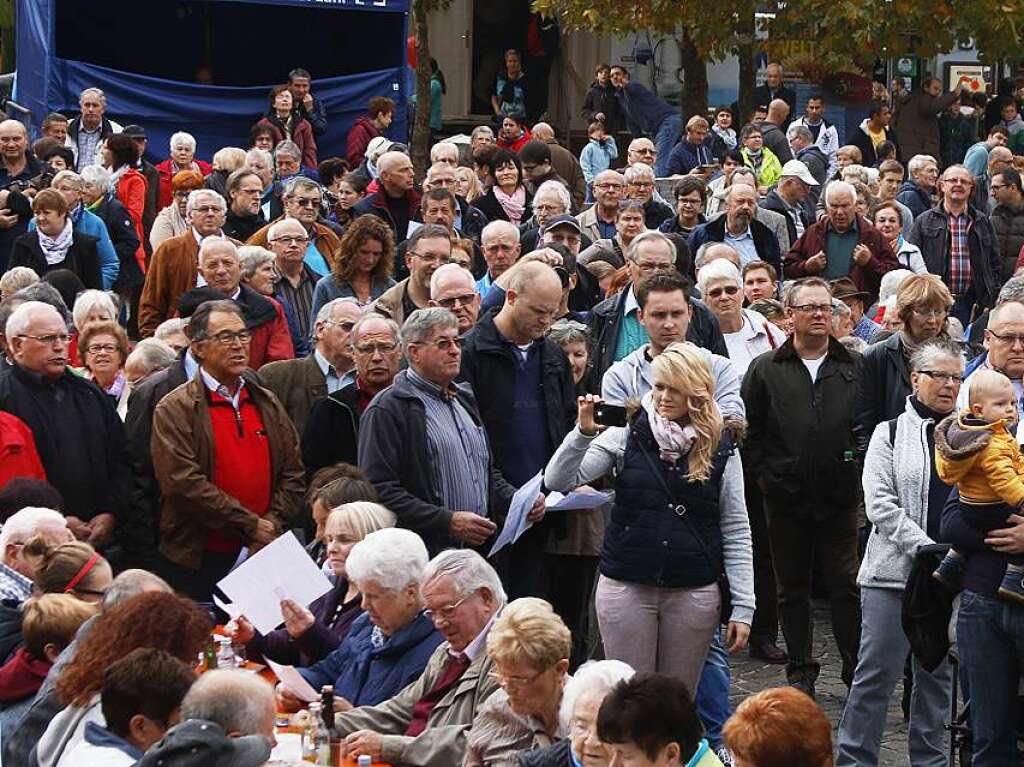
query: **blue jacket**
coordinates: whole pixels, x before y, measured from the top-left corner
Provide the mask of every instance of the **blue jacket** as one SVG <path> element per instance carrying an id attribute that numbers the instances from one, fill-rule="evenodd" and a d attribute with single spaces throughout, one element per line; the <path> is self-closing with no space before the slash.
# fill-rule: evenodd
<path id="1" fill-rule="evenodd" d="M 73 227 L 83 233 L 97 238 L 96 248 L 99 259 L 103 290 L 109 290 L 117 278 L 120 266 L 118 257 L 108 231 L 102 220 L 83 206 L 78 208 L 77 212 L 71 214 Z M 37 226 L 33 218 L 28 224 L 28 231 L 35 231 Z"/>
<path id="2" fill-rule="evenodd" d="M 932 207 L 930 194 L 910 178 L 904 181 L 900 191 L 896 197 L 896 200 L 907 206 L 913 214 L 915 220 L 923 213 Z"/>
<path id="3" fill-rule="evenodd" d="M 708 165 L 718 162 L 710 146 L 710 142 L 704 142 L 697 147 L 685 139 L 675 145 L 670 153 L 667 175 L 688 175 L 692 170 L 701 165 Z"/>
<path id="4" fill-rule="evenodd" d="M 433 623 L 421 613 L 410 623 L 385 640 L 381 649 L 374 649 L 371 640 L 374 626 L 365 612 L 354 623 L 344 642 L 324 660 L 299 672 L 316 691 L 324 685 L 333 685 L 335 695 L 343 697 L 354 706 L 374 705 L 389 699 L 420 677 L 429 659 L 443 638 L 435 629 Z"/>
<path id="5" fill-rule="evenodd" d="M 722 565 L 722 544 L 720 526 L 719 490 L 726 463 L 734 449 L 729 431 L 725 429 L 715 454 L 709 478 L 705 483 L 686 480 L 687 462 L 681 459 L 674 467 L 661 460 L 645 411 L 641 410 L 630 428 L 621 469 L 615 484 L 615 501 L 605 535 L 599 570 L 606 577 L 621 581 L 666 588 L 695 588 L 715 583 Z M 679 503 L 685 507 L 686 521 L 672 510 Z M 695 536 L 695 532 L 716 562 L 712 565 Z M 662 480 L 653 474 L 652 464 L 662 475 Z M 672 492 L 671 498 L 665 491 L 666 484 Z"/>
<path id="6" fill-rule="evenodd" d="M 639 133 L 656 134 L 659 127 L 666 118 L 678 114 L 678 111 L 641 84 L 634 82 L 628 82 L 618 93 L 632 133 Z"/>
<path id="7" fill-rule="evenodd" d="M 587 145 L 583 147 L 579 160 L 586 182 L 592 183 L 597 174 L 610 168 L 611 161 L 618 158 L 618 150 L 614 137 L 607 135 L 603 143 L 589 138 Z"/>

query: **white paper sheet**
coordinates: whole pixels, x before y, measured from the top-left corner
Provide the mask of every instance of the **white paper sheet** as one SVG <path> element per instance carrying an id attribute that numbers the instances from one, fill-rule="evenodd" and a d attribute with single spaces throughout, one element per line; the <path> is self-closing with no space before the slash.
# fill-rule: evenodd
<path id="1" fill-rule="evenodd" d="M 308 703 L 319 700 L 319 694 L 298 672 L 293 666 L 278 664 L 269 658 L 265 657 L 266 662 L 282 684 L 289 692 L 301 700 Z"/>
<path id="2" fill-rule="evenodd" d="M 515 542 L 532 524 L 528 519 L 528 515 L 541 490 L 543 475 L 543 470 L 518 489 L 512 498 L 508 514 L 503 527 L 495 541 L 488 556 L 492 556 L 502 548 Z"/>
<path id="3" fill-rule="evenodd" d="M 330 590 L 331 583 L 304 550 L 293 533 L 288 532 L 249 557 L 245 562 L 222 579 L 217 585 L 239 611 L 263 634 L 267 634 L 283 622 L 280 606 L 281 599 L 290 599 L 305 607 Z"/>
<path id="4" fill-rule="evenodd" d="M 562 493 L 554 492 L 549 493 L 546 499 L 546 511 L 586 510 L 601 507 L 610 500 L 611 494 L 594 490 L 588 487 L 584 487 L 563 495 Z"/>
<path id="5" fill-rule="evenodd" d="M 212 597 L 214 604 L 222 611 L 228 615 L 231 621 L 233 621 L 237 619 L 241 613 L 238 607 L 234 604 L 222 601 L 215 593 Z"/>

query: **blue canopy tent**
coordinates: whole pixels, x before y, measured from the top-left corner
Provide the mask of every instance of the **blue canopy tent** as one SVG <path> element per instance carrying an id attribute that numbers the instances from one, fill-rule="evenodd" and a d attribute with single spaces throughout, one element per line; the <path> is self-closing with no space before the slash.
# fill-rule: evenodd
<path id="1" fill-rule="evenodd" d="M 397 139 L 406 136 L 406 43 L 409 0 L 148 0 L 126 3 L 115 0 L 17 0 L 17 73 L 14 99 L 32 110 L 31 123 L 37 129 L 47 112 L 77 113 L 79 93 L 86 87 L 100 87 L 106 94 L 108 115 L 122 124 L 139 123 L 147 130 L 151 160 L 166 159 L 170 134 L 181 129 L 197 137 L 199 158 L 207 159 L 220 146 L 247 146 L 249 129 L 268 109 L 270 87 L 285 82 L 292 67 L 308 69 L 313 77 L 313 94 L 327 106 L 328 132 L 317 139 L 320 158 L 344 156 L 347 131 L 372 96 L 387 95 L 396 102 L 396 113 L 388 134 Z"/>

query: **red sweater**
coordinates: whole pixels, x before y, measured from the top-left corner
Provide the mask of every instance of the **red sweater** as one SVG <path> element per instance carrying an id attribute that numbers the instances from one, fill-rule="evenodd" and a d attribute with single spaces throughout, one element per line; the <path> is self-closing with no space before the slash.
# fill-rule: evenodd
<path id="1" fill-rule="evenodd" d="M 36 659 L 23 647 L 18 649 L 8 662 L 0 668 L 0 701 L 9 702 L 19 701 L 34 695 L 38 692 L 51 666 L 48 661 Z"/>
<path id="2" fill-rule="evenodd" d="M 214 392 L 209 393 L 209 409 L 214 441 L 214 457 L 211 481 L 225 493 L 235 498 L 247 510 L 261 518 L 267 513 L 272 496 L 271 459 L 268 439 L 260 412 L 249 396 L 248 389 L 243 387 L 239 401 L 240 412 L 237 417 L 231 402 Z M 234 553 L 241 549 L 241 540 L 231 535 L 211 532 L 207 538 L 206 549 L 213 552 Z"/>
<path id="3" fill-rule="evenodd" d="M 46 473 L 37 452 L 32 432 L 25 423 L 15 416 L 0 410 L 0 488 L 4 487 L 10 480 L 19 477 L 25 477 L 46 480 Z"/>

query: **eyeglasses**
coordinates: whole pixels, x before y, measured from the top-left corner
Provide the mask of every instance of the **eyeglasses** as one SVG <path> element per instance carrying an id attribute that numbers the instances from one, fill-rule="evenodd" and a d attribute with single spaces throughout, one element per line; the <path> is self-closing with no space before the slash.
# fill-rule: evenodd
<path id="1" fill-rule="evenodd" d="M 488 676 L 498 684 L 504 687 L 514 686 L 519 687 L 526 686 L 536 681 L 544 672 L 544 670 L 539 671 L 528 677 L 506 676 L 495 670 L 491 670 Z"/>
<path id="2" fill-rule="evenodd" d="M 795 311 L 807 314 L 824 313 L 832 313 L 832 306 L 830 302 L 826 304 L 811 304 L 793 305 L 791 308 Z"/>
<path id="3" fill-rule="evenodd" d="M 706 292 L 709 298 L 716 298 L 722 295 L 723 293 L 730 296 L 736 295 L 739 291 L 739 287 L 734 285 L 729 285 L 712 289 Z"/>
<path id="4" fill-rule="evenodd" d="M 67 334 L 51 334 L 39 336 L 37 335 L 23 334 L 19 334 L 19 337 L 32 339 L 46 345 L 52 346 L 56 344 L 63 345 L 69 343 L 71 337 Z"/>
<path id="5" fill-rule="evenodd" d="M 653 182 L 645 182 L 635 181 L 630 183 L 632 187 L 639 189 L 649 189 L 655 186 Z"/>
<path id="6" fill-rule="evenodd" d="M 948 315 L 948 310 L 944 308 L 942 309 L 925 309 L 917 307 L 913 307 L 912 311 L 916 315 L 923 318 L 939 318 Z"/>
<path id="7" fill-rule="evenodd" d="M 113 353 L 118 350 L 118 346 L 114 344 L 92 344 L 85 348 L 87 352 L 95 354 L 98 353 Z"/>
<path id="8" fill-rule="evenodd" d="M 236 332 L 225 331 L 199 340 L 208 340 L 213 341 L 219 345 L 224 346 L 229 346 L 237 342 L 243 345 L 248 344 L 251 339 L 251 332 L 247 330 Z"/>
<path id="9" fill-rule="evenodd" d="M 451 254 L 432 254 L 409 251 L 408 254 L 420 259 L 425 263 L 429 264 L 434 263 L 438 263 L 443 264 L 450 263 L 451 259 Z"/>
<path id="10" fill-rule="evenodd" d="M 179 199 L 185 199 L 190 195 L 190 191 L 187 190 L 183 191 L 178 191 L 173 193 L 173 197 Z"/>
<path id="11" fill-rule="evenodd" d="M 1002 343 L 1006 344 L 1011 347 L 1019 343 L 1024 347 L 1024 335 L 1011 333 L 1001 334 L 989 329 L 988 332 Z"/>
<path id="12" fill-rule="evenodd" d="M 280 236 L 269 241 L 272 243 L 282 243 L 288 245 L 302 245 L 309 242 L 309 238 L 302 236 Z"/>
<path id="13" fill-rule="evenodd" d="M 442 352 L 447 352 L 453 348 L 461 348 L 464 342 L 462 337 L 457 336 L 448 338 L 448 337 L 438 339 L 432 342 L 414 342 L 409 345 L 413 346 L 431 346 Z"/>
<path id="14" fill-rule="evenodd" d="M 378 343 L 358 344 L 354 345 L 354 349 L 361 354 L 372 355 L 379 353 L 383 355 L 392 353 L 399 347 L 395 341 L 390 343 Z"/>
<path id="15" fill-rule="evenodd" d="M 595 189 L 608 190 L 621 190 L 624 186 L 620 183 L 603 183 L 601 184 L 595 184 Z"/>
<path id="16" fill-rule="evenodd" d="M 327 325 L 336 326 L 347 332 L 351 332 L 355 324 L 355 321 L 347 320 L 336 321 L 332 320 L 324 320 L 324 324 Z"/>
<path id="17" fill-rule="evenodd" d="M 224 213 L 224 209 L 217 205 L 205 205 L 193 208 L 193 212 L 196 213 L 206 214 L 213 213 Z"/>
<path id="18" fill-rule="evenodd" d="M 951 382 L 957 385 L 961 384 L 965 378 L 961 375 L 948 373 L 939 371 L 925 370 L 918 371 L 918 373 L 925 375 L 943 384 L 949 383 Z"/>
<path id="19" fill-rule="evenodd" d="M 303 208 L 309 208 L 314 209 L 320 206 L 321 202 L 321 198 L 312 198 L 294 197 L 292 199 L 297 206 Z"/>
<path id="20" fill-rule="evenodd" d="M 699 198 L 689 198 L 681 197 L 677 199 L 677 204 L 684 206 L 691 207 L 698 207 L 702 204 L 702 200 Z"/>
<path id="21" fill-rule="evenodd" d="M 674 265 L 670 262 L 648 262 L 634 262 L 640 272 L 645 273 L 667 271 L 671 270 Z"/>
<path id="22" fill-rule="evenodd" d="M 468 594 L 457 602 L 437 609 L 438 610 L 425 609 L 424 614 L 428 619 L 436 623 L 440 621 L 448 622 L 453 618 L 456 611 L 465 601 L 469 599 L 472 594 Z"/>
<path id="23" fill-rule="evenodd" d="M 466 306 L 471 305 L 478 295 L 474 292 L 450 297 L 442 299 L 438 299 L 437 303 L 444 308 L 451 309 L 457 305 Z"/>

